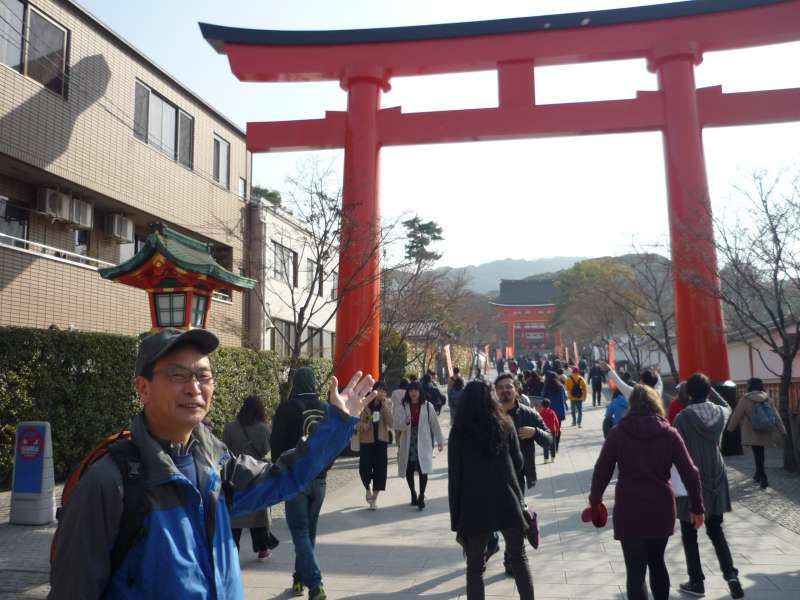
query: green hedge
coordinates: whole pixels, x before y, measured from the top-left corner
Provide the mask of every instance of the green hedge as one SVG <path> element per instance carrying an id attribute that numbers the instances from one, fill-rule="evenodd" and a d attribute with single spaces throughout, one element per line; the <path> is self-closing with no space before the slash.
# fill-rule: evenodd
<path id="1" fill-rule="evenodd" d="M 95 333 L 3 327 L 0 331 L 0 484 L 10 482 L 15 426 L 19 421 L 36 420 L 50 421 L 53 434 L 55 471 L 57 479 L 65 477 L 100 439 L 127 426 L 130 419 L 140 408 L 132 383 L 132 373 L 138 342 L 137 337 Z M 215 433 L 220 435 L 225 424 L 233 419 L 245 396 L 256 393 L 264 397 L 270 416 L 279 400 L 279 384 L 288 371 L 286 363 L 271 352 L 261 352 L 244 348 L 221 348 L 212 355 L 217 383 L 210 417 Z M 330 361 L 322 359 L 303 359 L 314 368 L 323 384 L 330 372 Z"/>

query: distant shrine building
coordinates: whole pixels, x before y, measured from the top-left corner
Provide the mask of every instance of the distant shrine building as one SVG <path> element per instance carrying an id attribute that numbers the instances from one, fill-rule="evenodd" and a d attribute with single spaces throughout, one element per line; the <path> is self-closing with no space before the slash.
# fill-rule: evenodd
<path id="1" fill-rule="evenodd" d="M 507 326 L 505 358 L 517 357 L 537 353 L 560 353 L 562 343 L 560 333 L 551 329 L 551 322 L 555 315 L 557 291 L 552 279 L 539 280 L 501 280 L 499 296 L 490 303 L 497 308 L 497 320 Z"/>

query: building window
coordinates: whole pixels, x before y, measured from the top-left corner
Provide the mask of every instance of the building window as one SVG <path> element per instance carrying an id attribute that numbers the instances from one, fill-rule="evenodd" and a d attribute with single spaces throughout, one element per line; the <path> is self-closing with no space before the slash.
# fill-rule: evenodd
<path id="1" fill-rule="evenodd" d="M 25 243 L 18 240 L 28 240 L 29 224 L 29 215 L 28 211 L 11 203 L 8 198 L 0 196 L 0 233 L 17 239 L 9 240 L 0 236 L 0 243 L 10 244 L 20 247 L 25 247 Z"/>
<path id="2" fill-rule="evenodd" d="M 20 0 L 3 0 L 0 4 L 0 62 L 22 73 L 22 35 L 24 19 L 24 10 L 25 6 Z"/>
<path id="3" fill-rule="evenodd" d="M 333 271 L 331 275 L 331 281 L 330 300 L 336 300 L 337 296 L 338 280 L 338 271 Z"/>
<path id="4" fill-rule="evenodd" d="M 213 141 L 213 179 L 227 190 L 229 186 L 229 150 L 230 146 L 227 141 L 215 134 Z"/>
<path id="5" fill-rule="evenodd" d="M 59 95 L 64 95 L 68 36 L 65 29 L 32 7 L 26 5 L 19 0 L 3 0 L 0 4 L 0 62 L 24 74 Z M 27 37 L 22 34 L 27 31 Z"/>
<path id="6" fill-rule="evenodd" d="M 28 44 L 26 44 L 26 74 L 57 94 L 63 95 L 65 79 L 67 31 L 34 10 L 29 10 L 28 27 Z"/>
<path id="7" fill-rule="evenodd" d="M 245 178 L 240 177 L 239 180 L 238 194 L 240 199 L 245 200 L 247 199 L 247 182 Z"/>
<path id="8" fill-rule="evenodd" d="M 315 275 L 316 277 L 316 282 L 317 294 L 319 297 L 323 296 L 323 282 L 322 273 L 317 274 L 317 262 L 307 258 L 307 264 L 306 283 L 307 289 L 311 290 L 315 284 Z"/>
<path id="9" fill-rule="evenodd" d="M 170 158 L 189 168 L 193 168 L 193 141 L 194 119 L 186 113 L 154 92 L 147 86 L 137 80 L 135 87 L 134 132 L 135 137 L 152 146 Z"/>
<path id="10" fill-rule="evenodd" d="M 84 256 L 88 256 L 90 241 L 90 230 L 74 230 L 74 246 L 73 253 Z"/>
<path id="11" fill-rule="evenodd" d="M 295 330 L 292 322 L 275 319 L 273 322 L 273 326 L 270 337 L 270 344 L 272 349 L 280 357 L 286 357 L 290 355 L 293 343 Z"/>
<path id="12" fill-rule="evenodd" d="M 138 234 L 134 234 L 134 241 L 126 243 L 119 244 L 119 264 L 130 259 L 141 250 L 145 243 L 147 237 Z"/>
<path id="13" fill-rule="evenodd" d="M 298 287 L 297 266 L 298 257 L 296 252 L 278 243 L 273 241 L 273 278 L 281 281 L 293 287 Z"/>
<path id="14" fill-rule="evenodd" d="M 208 301 L 207 297 L 200 295 L 194 295 L 193 299 L 192 314 L 192 325 L 195 327 L 203 327 L 206 312 L 206 308 Z"/>
<path id="15" fill-rule="evenodd" d="M 185 318 L 185 307 L 186 295 L 183 293 L 166 293 L 164 294 L 155 294 L 157 317 L 157 322 L 160 327 L 178 327 L 183 326 Z"/>

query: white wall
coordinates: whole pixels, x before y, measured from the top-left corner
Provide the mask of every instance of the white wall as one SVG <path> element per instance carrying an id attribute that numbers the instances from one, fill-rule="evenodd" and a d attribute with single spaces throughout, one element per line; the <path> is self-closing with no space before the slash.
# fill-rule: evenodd
<path id="1" fill-rule="evenodd" d="M 307 260 L 315 257 L 310 247 L 310 235 L 297 220 L 284 211 L 271 208 L 263 208 L 262 215 L 265 226 L 264 250 L 265 254 L 265 270 L 264 299 L 268 305 L 270 318 L 295 323 L 295 311 L 300 308 L 307 298 L 309 281 L 307 265 Z M 336 284 L 331 273 L 325 273 L 323 281 L 323 293 L 321 297 L 315 297 L 310 305 L 313 314 L 309 325 L 315 329 L 323 329 L 323 355 L 332 358 L 331 335 L 335 333 L 335 314 L 326 325 L 326 321 L 335 311 L 335 302 L 331 300 L 331 294 Z M 294 288 L 295 308 L 293 311 L 292 291 L 283 277 L 274 278 L 274 241 L 296 252 L 298 259 L 298 285 Z M 271 337 L 267 331 L 265 343 L 266 349 L 271 349 Z M 309 349 L 305 346 L 304 353 Z M 336 264 L 335 258 L 331 263 Z"/>

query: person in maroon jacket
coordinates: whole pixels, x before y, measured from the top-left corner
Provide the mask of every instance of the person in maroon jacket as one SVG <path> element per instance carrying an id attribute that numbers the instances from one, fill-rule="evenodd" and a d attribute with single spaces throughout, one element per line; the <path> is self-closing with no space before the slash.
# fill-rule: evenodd
<path id="1" fill-rule="evenodd" d="M 670 482 L 670 467 L 675 464 L 688 492 L 693 525 L 697 528 L 703 524 L 704 507 L 699 474 L 680 435 L 666 421 L 660 397 L 652 388 L 637 384 L 631 393 L 627 415 L 609 433 L 594 469 L 589 502 L 592 515 L 603 510 L 602 497 L 617 466 L 618 472 L 613 513 L 614 538 L 621 542 L 627 573 L 627 592 L 629 600 L 646 600 L 645 575 L 649 568 L 650 587 L 655 600 L 668 600 L 670 582 L 664 559 L 664 553 L 669 537 L 673 534 L 676 517 L 675 498 Z M 597 519 L 593 519 L 596 525 L 601 526 Z"/>

